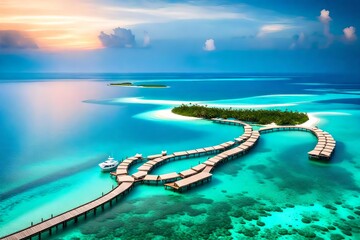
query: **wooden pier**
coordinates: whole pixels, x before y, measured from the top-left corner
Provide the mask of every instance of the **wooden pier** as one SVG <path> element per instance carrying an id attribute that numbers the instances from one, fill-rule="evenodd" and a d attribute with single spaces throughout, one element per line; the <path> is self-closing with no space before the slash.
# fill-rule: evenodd
<path id="1" fill-rule="evenodd" d="M 137 157 L 133 156 L 135 157 L 130 157 L 122 161 L 117 167 L 117 168 L 115 172 L 111 172 L 111 175 L 116 176 L 114 177 L 121 175 L 127 175 L 128 173 L 128 168 L 132 165 L 137 163 L 141 161 L 143 161 L 142 157 Z"/>
<path id="2" fill-rule="evenodd" d="M 318 141 L 318 142 L 314 149 L 308 152 L 308 155 L 311 160 L 324 160 L 329 161 L 334 151 L 336 146 L 336 142 L 332 136 L 329 133 L 322 130 L 314 127 L 314 128 L 298 126 L 277 126 L 275 127 L 266 127 L 259 130 L 260 133 L 266 133 L 280 131 L 304 131 L 309 132 L 316 136 Z"/>
<path id="3" fill-rule="evenodd" d="M 285 126 L 267 127 L 263 128 L 258 131 L 253 131 L 252 127 L 244 122 L 233 120 L 226 120 L 217 118 L 212 120 L 217 123 L 233 125 L 243 125 L 245 130 L 243 135 L 235 139 L 235 143 L 232 148 L 226 150 L 209 159 L 203 163 L 198 165 L 202 168 L 192 168 L 181 172 L 180 175 L 183 179 L 172 183 L 165 184 L 166 188 L 170 188 L 177 191 L 183 191 L 184 189 L 188 189 L 192 186 L 204 182 L 199 174 L 204 173 L 210 174 L 216 166 L 230 160 L 235 159 L 245 154 L 254 147 L 260 137 L 260 133 L 266 133 L 278 131 L 305 131 L 310 132 L 316 136 L 318 140 L 318 144 L 316 145 L 315 149 L 309 152 L 308 153 L 310 159 L 323 160 L 329 160 L 336 146 L 336 142 L 330 134 L 317 128 L 310 128 L 298 126 Z"/>
<path id="4" fill-rule="evenodd" d="M 202 148 L 197 149 L 178 152 L 165 156 L 162 156 L 154 159 L 152 158 L 139 167 L 137 172 L 132 175 L 136 180 L 144 179 L 147 184 L 157 184 L 163 180 L 159 179 L 157 181 L 146 179 L 145 178 L 151 171 L 160 166 L 171 161 L 182 160 L 196 157 L 209 155 L 219 153 L 224 151 L 234 146 L 237 143 L 233 141 L 229 141 L 218 145 Z M 123 171 L 117 170 L 117 173 L 123 173 Z M 119 167 L 122 168 L 119 164 Z"/>
<path id="5" fill-rule="evenodd" d="M 118 198 L 126 194 L 131 190 L 133 186 L 134 180 L 130 181 L 124 182 L 121 183 L 111 191 L 104 195 L 92 201 L 66 212 L 43 221 L 39 223 L 22 230 L 6 236 L 0 239 L 8 240 L 29 239 L 33 237 L 38 237 L 38 239 L 41 239 L 42 234 L 52 235 L 52 233 L 60 228 L 65 229 L 70 222 L 77 224 L 79 218 L 83 216 L 86 220 L 88 214 L 93 213 L 95 216 L 98 208 L 104 209 L 106 204 L 112 207 L 113 201 L 118 201 Z"/>
<path id="6" fill-rule="evenodd" d="M 35 236 L 40 240 L 43 234 L 51 235 L 60 228 L 64 229 L 70 223 L 77 223 L 82 216 L 86 219 L 87 215 L 91 213 L 96 214 L 97 208 L 104 210 L 106 203 L 110 206 L 121 197 L 129 192 L 134 187 L 135 183 L 154 184 L 164 184 L 165 188 L 181 192 L 189 189 L 195 186 L 211 181 L 213 169 L 219 165 L 231 160 L 238 158 L 246 153 L 253 148 L 259 139 L 261 133 L 268 133 L 278 131 L 305 131 L 310 132 L 316 136 L 319 141 L 313 150 L 308 152 L 309 158 L 319 160 L 329 160 L 335 148 L 336 143 L 333 137 L 328 133 L 317 128 L 312 128 L 297 126 L 284 126 L 268 127 L 262 128 L 258 131 L 254 131 L 250 125 L 242 121 L 214 118 L 211 120 L 216 123 L 226 124 L 244 127 L 244 133 L 233 141 L 230 141 L 214 146 L 178 152 L 169 155 L 161 154 L 151 155 L 144 159 L 138 155 L 126 159 L 119 164 L 115 172 L 110 173 L 115 177 L 118 184 L 114 189 L 99 198 L 56 216 L 9 235 L 5 236 L 1 239 L 11 240 L 20 239 L 30 239 Z M 170 161 L 179 160 L 208 155 L 217 154 L 204 162 L 179 173 L 175 172 L 161 175 L 153 175 L 149 174 L 153 169 Z M 141 161 L 148 161 L 138 167 L 138 171 L 130 176 L 128 170 L 130 166 Z"/>
<path id="7" fill-rule="evenodd" d="M 180 192 L 186 189 L 186 190 L 192 188 L 190 187 L 196 186 L 205 182 L 207 182 L 211 181 L 212 174 L 207 172 L 201 172 L 199 173 L 194 175 L 190 177 L 174 182 L 165 184 L 165 189 L 170 188 Z"/>
<path id="8" fill-rule="evenodd" d="M 111 173 L 112 176 L 115 176 L 118 184 L 114 189 L 102 196 L 92 201 L 75 208 L 71 210 L 46 220 L 22 230 L 6 236 L 0 239 L 8 240 L 23 239 L 30 239 L 37 236 L 40 240 L 43 233 L 47 232 L 50 236 L 54 230 L 58 230 L 60 225 L 62 228 L 66 228 L 67 224 L 71 222 L 77 223 L 80 216 L 84 216 L 85 219 L 89 213 L 92 212 L 96 214 L 97 209 L 100 208 L 104 210 L 106 204 L 112 205 L 114 200 L 117 202 L 120 197 L 128 193 L 133 187 L 136 180 L 134 177 L 128 175 L 128 168 L 132 165 L 140 161 L 143 161 L 142 157 L 137 157 L 133 156 L 126 159 L 119 164 L 115 172 Z"/>
<path id="9" fill-rule="evenodd" d="M 238 140 L 234 144 L 230 145 L 233 147 L 221 152 L 213 157 L 202 163 L 187 170 L 182 171 L 179 174 L 182 179 L 177 181 L 165 184 L 165 189 L 172 189 L 181 192 L 190 189 L 194 186 L 205 183 L 210 181 L 212 176 L 211 172 L 218 164 L 224 163 L 230 160 L 235 159 L 245 154 L 254 147 L 256 143 L 260 136 L 260 133 L 257 131 L 253 131 L 252 127 L 249 125 L 240 121 L 238 122 L 234 120 L 226 120 L 224 124 L 239 125 L 243 125 L 245 130 L 244 134 L 240 136 Z M 217 119 L 213 122 L 223 123 L 223 120 Z"/>

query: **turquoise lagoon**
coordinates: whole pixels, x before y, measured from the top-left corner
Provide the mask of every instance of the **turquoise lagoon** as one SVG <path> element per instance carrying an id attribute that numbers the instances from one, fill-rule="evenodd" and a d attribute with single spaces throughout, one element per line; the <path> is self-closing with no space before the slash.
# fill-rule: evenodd
<path id="1" fill-rule="evenodd" d="M 333 158 L 327 165 L 308 161 L 307 153 L 316 143 L 316 138 L 305 132 L 280 132 L 262 135 L 257 145 L 248 155 L 223 165 L 215 170 L 212 182 L 182 194 L 166 190 L 161 186 L 136 186 L 131 193 L 110 209 L 53 236 L 54 239 L 216 239 L 264 239 L 360 239 L 360 137 L 360 82 L 358 77 L 321 75 L 311 76 L 284 76 L 190 75 L 55 75 L 3 76 L 0 85 L 0 237 L 16 231 L 70 209 L 93 199 L 110 190 L 116 183 L 109 175 L 100 172 L 97 164 L 110 155 L 120 159 L 139 153 L 146 155 L 155 154 L 163 150 L 170 152 L 209 146 L 230 140 L 242 134 L 242 127 L 215 124 L 205 120 L 187 120 L 165 119 L 157 112 L 182 103 L 198 103 L 227 107 L 276 108 L 310 112 L 320 119 L 318 126 L 332 134 L 337 141 L 337 148 Z M 156 169 L 153 173 L 161 174 L 174 171 L 181 171 L 207 159 L 199 158 L 168 163 Z M 170 88 L 156 89 L 109 87 L 108 82 L 125 81 L 146 82 L 166 84 Z"/>

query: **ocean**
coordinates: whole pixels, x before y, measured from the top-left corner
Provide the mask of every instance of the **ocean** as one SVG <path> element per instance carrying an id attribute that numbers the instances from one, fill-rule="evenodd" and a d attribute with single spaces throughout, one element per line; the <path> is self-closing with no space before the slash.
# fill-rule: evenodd
<path id="1" fill-rule="evenodd" d="M 300 111 L 310 113 L 320 119 L 318 127 L 330 133 L 337 142 L 335 153 L 329 163 L 317 163 L 309 160 L 307 154 L 316 144 L 316 138 L 308 132 L 279 132 L 262 135 L 255 148 L 246 155 L 216 168 L 211 182 L 181 194 L 167 190 L 162 186 L 135 186 L 134 190 L 115 205 L 104 212 L 54 234 L 49 239 L 227 239 L 305 239 L 309 238 L 326 239 L 360 239 L 360 127 L 360 77 L 341 75 L 271 75 L 207 74 L 2 74 L 0 82 L 0 237 L 9 234 L 92 200 L 111 190 L 117 182 L 107 173 L 102 173 L 97 165 L 110 155 L 120 160 L 141 152 L 144 156 L 160 153 L 163 149 L 172 152 L 210 146 L 231 140 L 243 133 L 242 127 L 223 125 L 204 120 L 189 120 L 167 119 L 158 113 L 183 103 L 196 103 L 222 107 L 262 108 Z M 154 173 L 180 172 L 205 160 L 201 158 L 171 162 L 158 168 Z M 168 88 L 142 88 L 109 86 L 110 82 L 129 82 L 140 84 L 165 84 Z M 135 173 L 137 165 L 130 170 Z"/>

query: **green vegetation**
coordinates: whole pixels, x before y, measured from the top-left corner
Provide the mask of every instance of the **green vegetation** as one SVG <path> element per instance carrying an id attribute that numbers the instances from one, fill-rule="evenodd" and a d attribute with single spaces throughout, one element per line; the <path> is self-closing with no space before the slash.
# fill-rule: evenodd
<path id="1" fill-rule="evenodd" d="M 208 119 L 215 118 L 225 118 L 223 119 L 232 118 L 237 119 L 242 121 L 253 122 L 261 124 L 269 124 L 274 122 L 279 125 L 293 125 L 300 124 L 305 122 L 309 119 L 306 113 L 303 113 L 285 110 L 286 111 L 276 110 L 267 110 L 259 109 L 261 110 L 249 109 L 237 109 L 227 108 L 229 109 L 211 107 L 196 105 L 183 105 L 173 108 L 172 111 L 173 113 L 185 116 L 197 117 L 202 118 Z"/>
<path id="2" fill-rule="evenodd" d="M 137 85 L 135 86 L 150 88 L 166 88 L 167 86 L 166 85 L 154 84 L 140 84 L 142 85 Z"/>
<path id="3" fill-rule="evenodd" d="M 122 83 L 111 83 L 108 85 L 113 86 L 132 86 L 134 85 L 130 82 L 124 82 Z"/>
<path id="4" fill-rule="evenodd" d="M 136 85 L 130 82 L 124 82 L 122 83 L 111 83 L 108 85 L 113 86 L 121 86 L 132 87 L 136 87 L 153 88 L 164 88 L 168 87 L 166 85 L 154 84 L 142 84 Z"/>

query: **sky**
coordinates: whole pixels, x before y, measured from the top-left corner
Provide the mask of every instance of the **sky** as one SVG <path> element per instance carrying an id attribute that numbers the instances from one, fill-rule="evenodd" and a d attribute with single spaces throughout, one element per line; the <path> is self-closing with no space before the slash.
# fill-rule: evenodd
<path id="1" fill-rule="evenodd" d="M 271 73 L 360 73 L 360 13 L 360 3 L 356 0 L 271 0 L 254 0 L 232 1 L 221 0 L 205 1 L 115 0 L 46 0 L 34 0 L 25 2 L 20 0 L 0 0 L 0 72 L 117 72 L 121 73 L 164 72 L 206 72 Z"/>

